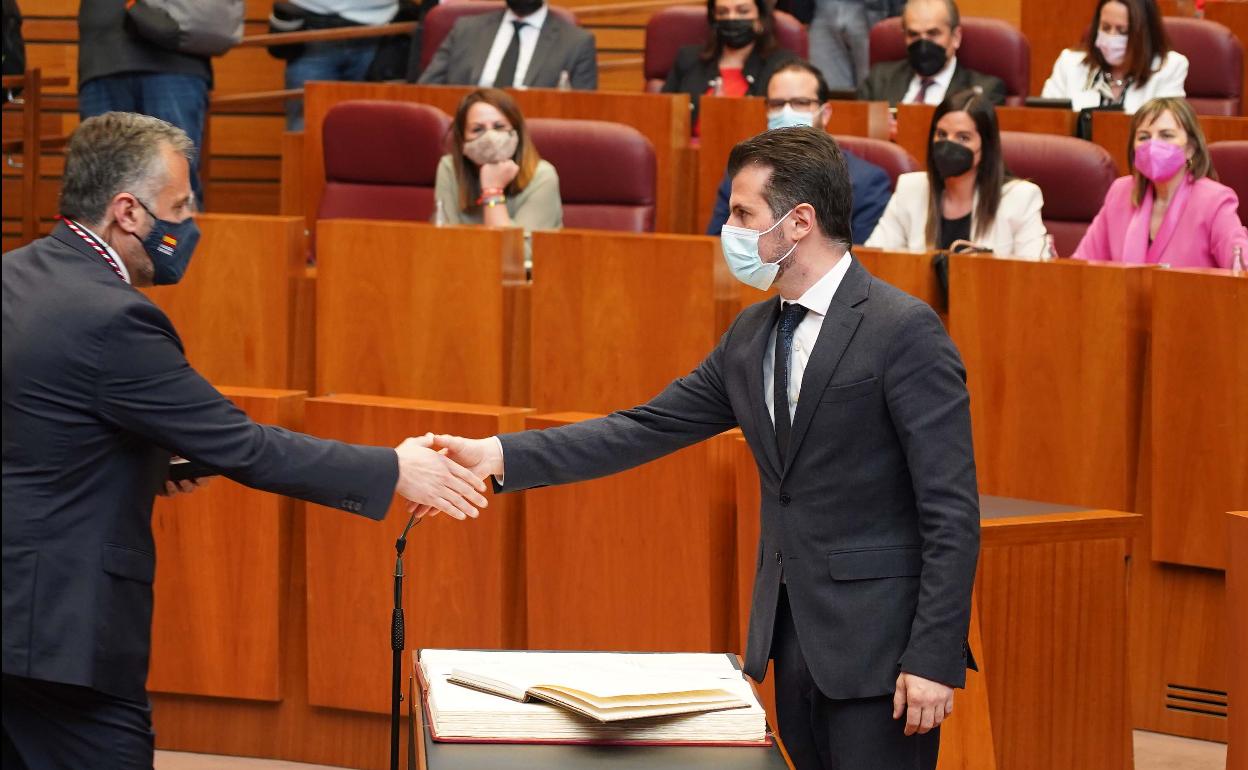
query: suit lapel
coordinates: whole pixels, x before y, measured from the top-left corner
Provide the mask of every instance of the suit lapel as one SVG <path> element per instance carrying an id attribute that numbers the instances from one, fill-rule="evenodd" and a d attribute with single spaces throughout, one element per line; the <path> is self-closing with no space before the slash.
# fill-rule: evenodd
<path id="1" fill-rule="evenodd" d="M 539 37 L 526 71 L 524 81 L 526 86 L 533 86 L 538 74 L 549 58 L 559 36 L 558 21 L 553 12 L 548 9 L 546 18 L 539 32 Z"/>
<path id="2" fill-rule="evenodd" d="M 905 59 L 896 63 L 889 87 L 889 95 L 892 103 L 897 104 L 903 102 L 911 80 L 914 75 L 913 71 Z"/>
<path id="3" fill-rule="evenodd" d="M 803 376 L 787 457 L 783 465 L 782 478 L 792 464 L 819 404 L 817 396 L 823 393 L 856 331 L 862 318 L 862 312 L 854 307 L 866 300 L 871 277 L 855 260 L 851 264 L 833 298 Z"/>
<path id="4" fill-rule="evenodd" d="M 763 359 L 766 352 L 768 341 L 779 318 L 780 299 L 776 297 L 769 302 L 769 311 L 765 314 L 749 339 L 745 353 L 746 380 L 750 406 L 750 415 L 758 429 L 757 432 L 765 454 L 778 479 L 782 465 L 775 439 L 774 425 L 766 408 L 763 377 Z"/>
<path id="5" fill-rule="evenodd" d="M 475 86 L 479 82 L 483 72 L 485 64 L 504 18 L 504 12 L 499 12 L 483 17 L 482 32 L 489 31 L 488 36 L 481 34 L 484 44 L 476 48 L 473 52 L 473 60 L 471 65 L 469 83 Z"/>

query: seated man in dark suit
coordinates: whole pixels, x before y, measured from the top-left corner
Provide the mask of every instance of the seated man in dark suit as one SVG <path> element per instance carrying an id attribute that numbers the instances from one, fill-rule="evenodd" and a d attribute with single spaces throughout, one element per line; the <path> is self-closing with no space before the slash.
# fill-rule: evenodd
<path id="1" fill-rule="evenodd" d="M 961 42 L 960 14 L 954 0 L 908 0 L 901 16 L 908 57 L 902 61 L 881 62 L 871 67 L 864 82 L 858 89 L 858 98 L 862 100 L 886 101 L 893 106 L 899 103 L 923 103 L 937 105 L 949 94 L 973 87 L 979 87 L 994 105 L 1003 104 L 1006 96 L 1005 84 L 1001 79 L 971 70 L 958 63 L 956 54 Z"/>
<path id="2" fill-rule="evenodd" d="M 554 12 L 542 0 L 507 0 L 507 11 L 462 17 L 457 21 L 419 78 L 421 84 L 473 85 L 498 88 L 521 87 L 545 88 L 566 87 L 583 90 L 597 89 L 596 45 L 592 34 L 569 22 Z"/>
<path id="3" fill-rule="evenodd" d="M 826 128 L 832 111 L 828 87 L 820 71 L 807 61 L 793 60 L 782 66 L 772 75 L 767 84 L 768 129 L 800 125 Z M 841 152 L 847 163 L 852 191 L 852 211 L 851 228 L 853 244 L 861 245 L 872 232 L 892 195 L 889 175 L 880 167 L 860 158 L 842 147 Z M 729 216 L 729 201 L 731 190 L 731 177 L 726 174 L 719 188 L 713 215 L 707 230 L 707 235 L 718 235 Z"/>

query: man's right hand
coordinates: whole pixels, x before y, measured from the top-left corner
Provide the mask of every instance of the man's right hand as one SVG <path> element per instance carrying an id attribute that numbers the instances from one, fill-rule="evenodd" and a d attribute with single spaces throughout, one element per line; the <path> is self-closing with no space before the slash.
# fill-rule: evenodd
<path id="1" fill-rule="evenodd" d="M 490 476 L 501 476 L 504 471 L 504 462 L 500 443 L 495 436 L 482 439 L 469 439 L 456 436 L 442 434 L 433 437 L 433 446 L 437 449 L 446 451 L 448 457 L 458 463 L 480 480 Z"/>
<path id="2" fill-rule="evenodd" d="M 481 493 L 485 488 L 480 477 L 457 461 L 432 448 L 433 436 L 428 435 L 418 438 L 408 438 L 395 449 L 399 464 L 399 478 L 395 492 L 417 506 L 429 506 L 461 520 L 470 517 L 477 518 L 479 508 L 487 508 L 488 502 Z"/>

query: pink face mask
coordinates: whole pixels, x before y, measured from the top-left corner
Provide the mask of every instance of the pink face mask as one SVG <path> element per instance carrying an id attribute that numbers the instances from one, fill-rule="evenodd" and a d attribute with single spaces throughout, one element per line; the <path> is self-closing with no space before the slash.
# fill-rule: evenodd
<path id="1" fill-rule="evenodd" d="M 1156 183 L 1166 182 L 1186 165 L 1186 157 L 1185 148 L 1159 139 L 1150 139 L 1136 146 L 1134 153 L 1134 167 L 1147 178 Z"/>

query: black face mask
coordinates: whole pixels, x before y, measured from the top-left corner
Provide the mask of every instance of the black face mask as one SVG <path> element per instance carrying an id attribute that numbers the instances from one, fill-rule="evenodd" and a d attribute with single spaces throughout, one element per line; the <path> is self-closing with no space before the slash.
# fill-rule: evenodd
<path id="1" fill-rule="evenodd" d="M 907 48 L 907 57 L 913 70 L 922 77 L 929 77 L 940 71 L 945 65 L 947 61 L 947 53 L 945 48 L 928 39 L 922 38 L 910 44 Z"/>
<path id="2" fill-rule="evenodd" d="M 728 19 L 726 20 L 717 20 L 714 25 L 716 34 L 720 42 L 727 48 L 736 49 L 745 47 L 756 41 L 756 36 L 753 19 Z"/>
<path id="3" fill-rule="evenodd" d="M 960 143 L 947 140 L 941 140 L 933 143 L 929 153 L 937 172 L 942 179 L 959 176 L 970 170 L 974 162 L 974 152 Z"/>
<path id="4" fill-rule="evenodd" d="M 538 10 L 542 7 L 544 0 L 506 0 L 506 7 L 516 15 L 522 17 L 530 15 Z"/>

